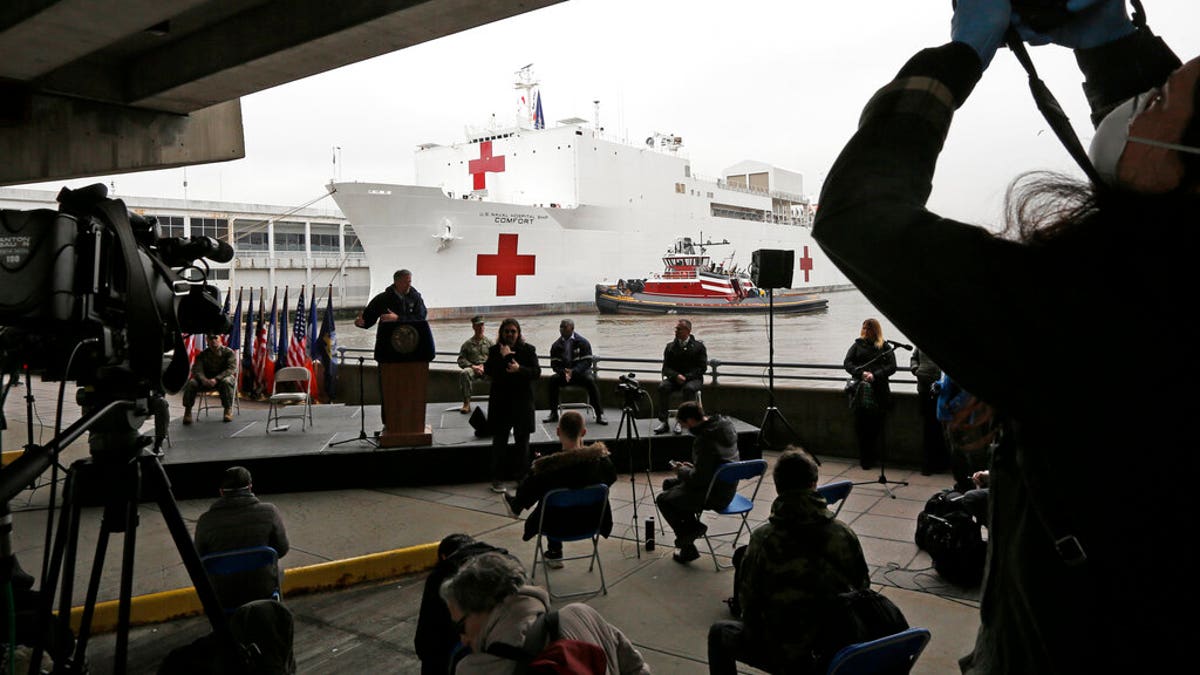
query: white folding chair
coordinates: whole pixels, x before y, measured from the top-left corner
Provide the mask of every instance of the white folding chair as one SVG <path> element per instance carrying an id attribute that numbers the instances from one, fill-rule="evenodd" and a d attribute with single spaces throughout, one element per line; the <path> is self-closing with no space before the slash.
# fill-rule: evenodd
<path id="1" fill-rule="evenodd" d="M 268 400 L 269 404 L 268 418 L 266 428 L 266 433 L 270 433 L 278 424 L 280 419 L 300 419 L 302 423 L 302 431 L 306 430 L 305 421 L 309 427 L 313 425 L 310 389 L 311 374 L 305 367 L 285 367 L 275 373 L 274 382 L 271 395 Z M 280 409 L 284 407 L 303 404 L 303 410 L 300 414 L 280 415 Z M 302 390 L 297 392 L 279 391 L 280 383 L 295 383 L 301 386 Z"/>
<path id="2" fill-rule="evenodd" d="M 197 415 L 202 414 L 207 415 L 214 399 L 219 400 L 219 391 L 215 389 L 207 389 L 198 392 L 198 408 Z M 234 352 L 236 361 L 235 380 L 235 385 L 233 399 L 233 407 L 236 414 L 240 415 L 240 400 L 239 393 L 241 378 L 241 359 L 240 350 Z"/>

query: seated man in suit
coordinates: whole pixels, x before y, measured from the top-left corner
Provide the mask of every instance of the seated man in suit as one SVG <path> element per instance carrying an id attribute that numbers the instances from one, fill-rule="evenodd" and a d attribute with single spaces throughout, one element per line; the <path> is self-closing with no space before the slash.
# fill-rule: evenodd
<path id="1" fill-rule="evenodd" d="M 518 486 L 516 494 L 504 493 L 505 504 L 514 518 L 524 509 L 537 505 L 526 520 L 523 539 L 527 541 L 537 536 L 542 506 L 540 502 L 547 492 L 560 488 L 576 489 L 602 483 L 611 487 L 617 477 L 606 446 L 599 442 L 588 445 L 581 443 L 586 431 L 582 415 L 576 411 L 565 411 L 559 420 L 557 434 L 562 446 L 561 450 L 539 458 L 533 462 L 530 472 Z M 553 568 L 562 567 L 563 545 L 561 541 L 549 540 L 545 556 L 548 565 Z M 600 534 L 608 538 L 612 529 L 611 509 L 606 506 Z M 587 509 L 589 519 L 595 517 L 593 510 Z"/>
<path id="2" fill-rule="evenodd" d="M 595 412 L 597 425 L 608 425 L 605 419 L 599 391 L 592 373 L 593 352 L 589 340 L 575 332 L 574 322 L 570 319 L 563 319 L 560 323 L 560 338 L 555 341 L 550 349 L 551 365 L 554 374 L 549 383 L 550 414 L 543 422 L 557 422 L 560 396 L 560 389 L 565 386 L 574 385 L 582 387 L 586 390 L 590 404 Z"/>
<path id="3" fill-rule="evenodd" d="M 232 408 L 236 389 L 237 360 L 234 351 L 223 344 L 221 334 L 205 334 L 206 348 L 195 357 L 190 376 L 182 391 L 182 401 L 184 408 L 183 425 L 189 425 L 193 423 L 192 408 L 199 392 L 217 390 L 220 396 L 224 412 L 223 421 L 227 423 L 233 420 Z"/>
<path id="4" fill-rule="evenodd" d="M 684 401 L 695 401 L 703 383 L 703 375 L 707 369 L 707 354 L 705 344 L 691 335 L 692 325 L 689 320 L 680 319 L 675 328 L 675 339 L 666 345 L 664 352 L 661 381 L 658 388 L 659 416 L 660 423 L 653 430 L 655 434 L 667 433 L 669 427 L 667 423 L 670 394 L 675 391 L 682 391 Z M 681 433 L 680 421 L 676 421 L 675 433 Z"/>

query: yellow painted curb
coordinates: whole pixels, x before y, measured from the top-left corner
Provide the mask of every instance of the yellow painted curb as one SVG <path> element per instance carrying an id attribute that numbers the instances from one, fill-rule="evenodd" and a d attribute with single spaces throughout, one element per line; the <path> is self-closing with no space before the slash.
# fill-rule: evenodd
<path id="1" fill-rule="evenodd" d="M 393 578 L 427 570 L 436 563 L 438 543 L 429 543 L 411 547 L 285 570 L 282 588 L 284 597 L 318 591 L 345 588 L 356 584 Z M 203 609 L 194 588 L 189 587 L 138 596 L 131 599 L 130 624 L 135 626 L 162 622 L 201 614 Z M 91 633 L 98 634 L 116 630 L 119 604 L 115 599 L 95 604 Z M 71 623 L 74 630 L 78 631 L 84 607 L 78 606 L 71 609 Z"/>

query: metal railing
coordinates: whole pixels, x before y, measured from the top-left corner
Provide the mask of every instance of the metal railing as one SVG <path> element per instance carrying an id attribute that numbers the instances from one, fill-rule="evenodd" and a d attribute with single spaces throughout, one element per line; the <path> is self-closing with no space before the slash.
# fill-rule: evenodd
<path id="1" fill-rule="evenodd" d="M 593 360 L 593 373 L 598 376 L 609 374 L 614 378 L 618 375 L 633 373 L 644 382 L 657 382 L 661 376 L 662 359 L 605 355 L 594 355 Z M 774 365 L 774 379 L 781 382 L 844 383 L 849 376 L 841 364 L 776 363 Z M 709 359 L 705 382 L 708 386 L 719 386 L 722 380 L 747 381 L 762 381 L 768 377 L 769 363 L 760 361 L 737 361 L 718 359 Z M 456 368 L 458 352 L 437 351 L 431 365 L 445 369 Z M 893 384 L 907 384 L 915 386 L 916 379 L 905 375 L 907 371 L 901 368 L 888 381 Z M 356 352 L 373 353 L 372 349 L 350 348 L 338 348 L 343 354 L 340 361 L 344 362 L 346 353 Z M 549 370 L 550 360 L 548 355 L 539 355 L 539 364 Z"/>

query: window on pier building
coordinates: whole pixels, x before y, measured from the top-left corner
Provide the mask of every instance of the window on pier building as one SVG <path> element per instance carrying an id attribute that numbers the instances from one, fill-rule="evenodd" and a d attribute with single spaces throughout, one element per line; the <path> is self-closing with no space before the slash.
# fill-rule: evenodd
<path id="1" fill-rule="evenodd" d="M 144 214 L 150 217 L 154 217 L 157 221 L 161 232 L 161 236 L 166 237 L 181 237 L 185 236 L 184 227 L 184 218 L 181 216 L 170 216 L 150 214 Z"/>
<path id="2" fill-rule="evenodd" d="M 221 241 L 229 241 L 228 219 L 222 218 L 191 217 L 191 231 L 190 236 L 194 237 L 199 236 L 207 236 L 212 237 Z"/>
<path id="3" fill-rule="evenodd" d="M 340 251 L 339 243 L 338 226 L 335 224 L 313 223 L 311 226 L 311 249 L 312 253 L 338 254 Z"/>
<path id="4" fill-rule="evenodd" d="M 350 225 L 347 225 L 344 230 L 345 242 L 344 240 L 345 250 L 348 253 L 363 253 L 363 248 L 361 242 Z"/>
<path id="5" fill-rule="evenodd" d="M 279 221 L 274 224 L 274 251 L 279 252 L 302 252 L 306 250 L 305 243 L 305 230 L 304 223 Z"/>

